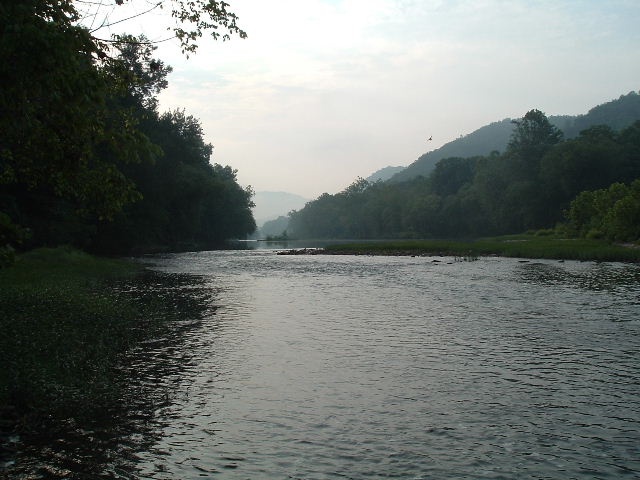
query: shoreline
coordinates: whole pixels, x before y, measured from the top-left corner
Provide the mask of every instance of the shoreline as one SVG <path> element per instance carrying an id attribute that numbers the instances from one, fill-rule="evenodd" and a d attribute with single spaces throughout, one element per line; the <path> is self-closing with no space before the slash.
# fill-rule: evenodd
<path id="1" fill-rule="evenodd" d="M 329 245 L 324 248 L 311 248 L 289 249 L 278 251 L 277 255 L 312 255 L 407 256 L 418 257 L 449 256 L 468 261 L 476 260 L 480 257 L 497 257 L 560 260 L 599 261 L 609 261 L 631 263 L 640 263 L 640 247 L 636 244 L 610 244 L 602 240 L 555 238 L 526 235 L 521 235 L 464 241 L 430 240 L 418 240 L 375 242 L 367 242 Z"/>

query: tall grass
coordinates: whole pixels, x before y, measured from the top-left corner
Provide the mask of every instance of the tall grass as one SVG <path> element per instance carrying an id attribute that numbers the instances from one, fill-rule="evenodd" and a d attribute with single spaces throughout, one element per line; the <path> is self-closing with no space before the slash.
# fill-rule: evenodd
<path id="1" fill-rule="evenodd" d="M 462 258 L 471 258 L 490 255 L 539 259 L 545 258 L 553 259 L 609 261 L 640 262 L 640 248 L 631 248 L 627 246 L 609 244 L 601 240 L 585 239 L 565 239 L 545 236 L 523 235 L 464 241 L 428 240 L 397 241 L 369 243 L 358 243 L 327 246 L 325 250 L 329 253 L 342 254 L 403 255 L 435 255 L 452 256 Z"/>

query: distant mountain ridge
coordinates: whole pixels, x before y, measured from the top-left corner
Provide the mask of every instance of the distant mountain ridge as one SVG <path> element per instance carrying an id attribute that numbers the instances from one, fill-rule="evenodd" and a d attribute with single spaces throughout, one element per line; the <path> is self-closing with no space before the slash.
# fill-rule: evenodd
<path id="1" fill-rule="evenodd" d="M 387 166 L 375 172 L 365 179 L 370 183 L 374 183 L 378 181 L 384 181 L 388 180 L 396 174 L 404 170 L 407 167 L 401 166 Z"/>
<path id="2" fill-rule="evenodd" d="M 286 216 L 292 210 L 302 208 L 309 200 L 301 196 L 286 192 L 261 191 L 254 194 L 253 201 L 255 204 L 253 211 L 257 226 L 260 227 L 264 222 L 275 219 L 281 216 Z"/>
<path id="3" fill-rule="evenodd" d="M 439 148 L 424 154 L 402 171 L 394 175 L 389 181 L 394 182 L 400 182 L 409 180 L 419 175 L 428 176 L 440 160 L 451 157 L 467 157 L 490 154 L 493 150 L 502 151 L 507 144 L 513 129 L 512 120 L 508 118 L 501 121 L 494 122 L 446 144 Z"/>
<path id="4" fill-rule="evenodd" d="M 469 134 L 452 141 L 435 150 L 421 155 L 418 159 L 401 171 L 393 175 L 388 181 L 395 183 L 406 181 L 421 175 L 426 177 L 432 172 L 438 162 L 444 158 L 457 157 L 465 158 L 475 156 L 484 156 L 489 154 L 493 151 L 503 152 L 509 142 L 514 126 L 510 117 L 482 127 Z M 574 116 L 550 116 L 549 121 L 564 132 L 565 138 L 572 138 L 577 136 L 579 132 L 591 126 L 605 124 L 616 130 L 620 130 L 640 119 L 640 95 L 634 91 L 626 95 L 622 95 L 617 99 L 594 107 L 585 114 Z"/>

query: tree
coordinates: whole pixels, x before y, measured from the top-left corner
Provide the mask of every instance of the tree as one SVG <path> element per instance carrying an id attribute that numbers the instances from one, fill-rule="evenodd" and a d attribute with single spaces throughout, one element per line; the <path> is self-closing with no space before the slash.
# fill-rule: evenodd
<path id="1" fill-rule="evenodd" d="M 478 163 L 479 157 L 464 158 L 452 157 L 439 161 L 430 176 L 431 189 L 437 194 L 441 196 L 452 195 L 458 192 L 464 185 L 472 182 L 476 172 L 476 164 Z"/>
<path id="2" fill-rule="evenodd" d="M 640 179 L 633 182 L 629 187 L 625 195 L 613 204 L 612 208 L 607 212 L 603 220 L 603 229 L 605 236 L 612 240 L 625 241 L 635 241 L 640 240 Z"/>
<path id="3" fill-rule="evenodd" d="M 633 179 L 620 178 L 622 162 L 622 149 L 618 143 L 617 134 L 607 126 L 595 126 L 581 132 L 579 137 L 569 140 L 558 145 L 547 153 L 542 159 L 540 165 L 540 180 L 541 188 L 548 194 L 550 204 L 554 205 L 558 221 L 561 211 L 567 208 L 570 201 L 583 190 L 593 190 L 605 187 L 616 181 L 628 181 Z"/>
<path id="4" fill-rule="evenodd" d="M 561 142 L 563 134 L 560 130 L 549 122 L 544 113 L 535 109 L 527 112 L 522 119 L 514 121 L 515 128 L 504 155 L 505 164 L 502 173 L 506 181 L 504 192 L 499 203 L 504 214 L 500 221 L 501 229 L 510 233 L 545 226 L 551 221 L 547 214 L 547 192 L 542 191 L 539 177 L 541 160 L 554 146 Z"/>
<path id="5" fill-rule="evenodd" d="M 135 108 L 137 114 L 143 114 L 147 111 L 156 113 L 158 105 L 157 95 L 168 86 L 167 76 L 172 72 L 172 67 L 166 65 L 160 60 L 153 57 L 153 52 L 157 49 L 144 36 L 136 37 L 129 35 L 113 36 L 112 55 L 108 62 L 108 72 L 114 83 L 121 85 L 121 94 L 117 99 L 125 106 Z"/>
<path id="6" fill-rule="evenodd" d="M 255 222 L 251 212 L 253 192 L 250 187 L 242 188 L 237 184 L 236 173 L 231 167 L 209 164 L 213 147 L 204 141 L 202 128 L 198 120 L 180 110 L 154 116 L 150 115 L 141 128 L 161 149 L 162 153 L 155 161 L 127 166 L 127 175 L 134 181 L 142 196 L 141 200 L 126 207 L 112 223 L 100 225 L 93 248 L 103 252 L 147 251 L 151 249 L 195 249 L 219 246 L 228 238 L 243 238 L 255 230 Z"/>
<path id="7" fill-rule="evenodd" d="M 245 39 L 248 34 L 238 26 L 238 16 L 227 8 L 231 5 L 223 1 L 211 0 L 160 0 L 155 3 L 143 14 L 148 13 L 157 8 L 169 10 L 175 23 L 167 28 L 179 42 L 183 53 L 187 54 L 196 52 L 198 46 L 197 42 L 206 32 L 214 39 L 229 40 L 233 34 Z M 100 8 L 96 11 L 95 7 L 96 3 L 88 0 L 64 1 L 68 10 L 73 12 L 76 22 L 79 18 L 78 9 L 83 11 L 82 17 L 92 18 L 94 24 L 99 25 L 94 30 L 94 32 L 111 25 L 106 14 L 101 20 L 96 19 L 103 12 Z M 116 6 L 121 6 L 127 3 L 141 3 L 140 0 L 115 0 Z M 93 37 L 97 44 L 110 43 L 110 39 Z M 114 5 L 108 5 L 109 10 Z M 146 44 L 153 43 L 147 41 Z"/>
<path id="8" fill-rule="evenodd" d="M 368 188 L 371 186 L 371 183 L 359 176 L 355 181 L 351 183 L 348 187 L 341 192 L 341 194 L 347 197 L 355 197 L 361 194 Z"/>
<path id="9" fill-rule="evenodd" d="M 634 123 L 620 132 L 619 141 L 623 150 L 624 163 L 623 172 L 624 178 L 631 180 L 631 179 L 640 178 L 640 120 Z"/>
<path id="10" fill-rule="evenodd" d="M 563 137 L 562 131 L 550 123 L 544 113 L 535 109 L 527 112 L 523 118 L 519 120 L 514 120 L 515 128 L 507 147 L 507 152 L 518 157 L 524 162 L 536 162 L 540 160 L 544 154 L 553 146 L 561 141 Z"/>
<path id="11" fill-rule="evenodd" d="M 145 121 L 153 123 L 157 102 L 155 95 L 166 85 L 166 75 L 171 69 L 151 57 L 152 45 L 147 39 L 128 36 L 102 40 L 80 24 L 82 16 L 80 9 L 97 5 L 93 2 L 78 0 L 22 0 L 18 2 L 0 2 L 0 113 L 0 212 L 26 225 L 38 223 L 40 230 L 50 232 L 40 236 L 40 242 L 53 231 L 47 226 L 53 220 L 70 221 L 80 229 L 83 222 L 89 230 L 95 222 L 111 219 L 125 207 L 140 198 L 133 182 L 125 173 L 133 164 L 151 160 L 159 154 L 158 148 L 150 142 L 141 125 Z M 171 9 L 176 24 L 171 28 L 186 54 L 196 51 L 198 38 L 207 30 L 215 38 L 229 39 L 232 33 L 247 36 L 236 24 L 237 18 L 224 2 L 171 0 L 157 4 Z M 55 243 L 55 236 L 46 239 Z M 126 0 L 116 0 L 118 6 Z"/>
<path id="12" fill-rule="evenodd" d="M 97 154 L 98 149 L 107 150 L 121 157 L 138 158 L 148 153 L 146 139 L 134 129 L 125 112 L 109 110 L 106 99 L 119 88 L 99 65 L 99 48 L 86 29 L 74 25 L 77 16 L 70 2 L 47 2 L 35 0 L 20 2 L 3 2 L 0 6 L 0 71 L 3 87 L 0 93 L 0 132 L 0 184 L 34 190 L 43 190 L 78 203 L 78 207 L 102 217 L 109 217 L 137 196 L 133 186 L 112 163 Z"/>
<path id="13" fill-rule="evenodd" d="M 605 237 L 611 240 L 638 240 L 640 236 L 640 178 L 629 186 L 622 183 L 615 183 L 605 189 L 581 192 L 571 203 L 566 215 L 568 222 L 568 227 L 579 236 L 600 238 Z"/>
<path id="14" fill-rule="evenodd" d="M 22 0 L 18 2 L 1 2 L 0 7 L 0 71 L 3 88 L 0 94 L 0 130 L 3 136 L 0 146 L 0 183 L 22 183 L 32 188 L 46 183 L 60 195 L 81 197 L 94 190 L 94 186 L 80 183 L 92 179 L 86 170 L 91 168 L 96 143 L 111 149 L 113 154 L 137 158 L 149 146 L 136 130 L 135 123 L 123 112 L 106 111 L 106 98 L 123 88 L 139 99 L 152 98 L 150 94 L 163 88 L 162 82 L 168 71 L 161 63 L 153 63 L 144 71 L 131 60 L 141 57 L 140 49 L 150 49 L 146 39 L 127 36 L 107 40 L 94 37 L 90 31 L 78 24 L 81 18 L 77 5 L 86 6 L 89 2 L 65 0 Z M 247 36 L 236 24 L 237 16 L 227 9 L 228 3 L 209 0 L 171 0 L 169 4 L 176 24 L 172 29 L 186 52 L 193 52 L 197 47 L 196 40 L 207 30 L 216 38 L 228 39 L 231 33 Z M 109 216 L 132 198 L 130 185 L 112 168 L 102 168 L 102 174 L 109 175 L 109 183 L 118 184 L 122 194 L 103 204 L 104 215 Z M 110 44 L 120 49 L 119 59 L 112 62 Z M 220 34 L 219 27 L 227 30 Z"/>

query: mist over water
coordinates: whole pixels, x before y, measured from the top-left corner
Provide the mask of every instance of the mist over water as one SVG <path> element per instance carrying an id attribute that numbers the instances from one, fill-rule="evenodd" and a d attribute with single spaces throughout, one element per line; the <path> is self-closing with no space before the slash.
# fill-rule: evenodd
<path id="1" fill-rule="evenodd" d="M 170 292 L 180 303 L 185 297 L 198 299 L 194 316 L 177 323 L 167 335 L 140 347 L 124 366 L 129 392 L 137 392 L 138 406 L 121 413 L 127 421 L 101 445 L 108 454 L 101 467 L 104 478 L 353 479 L 390 478 L 420 479 L 465 478 L 507 479 L 540 478 L 639 478 L 640 469 L 640 268 L 629 265 L 485 258 L 472 262 L 457 262 L 449 257 L 276 256 L 272 250 L 189 253 L 148 258 L 154 268 L 180 281 L 155 285 L 158 291 Z"/>

